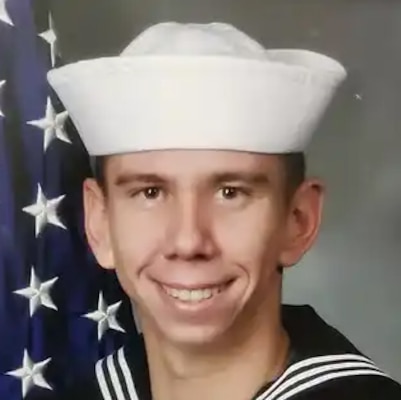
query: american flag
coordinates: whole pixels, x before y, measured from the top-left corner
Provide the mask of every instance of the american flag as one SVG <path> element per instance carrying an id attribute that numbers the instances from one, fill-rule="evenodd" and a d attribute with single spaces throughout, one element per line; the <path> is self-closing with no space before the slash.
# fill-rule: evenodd
<path id="1" fill-rule="evenodd" d="M 123 345 L 128 337 L 136 333 L 128 301 L 122 292 L 114 275 L 99 268 L 86 244 L 83 228 L 81 187 L 82 180 L 90 171 L 88 158 L 79 141 L 67 114 L 47 83 L 46 74 L 48 70 L 61 63 L 48 2 L 37 0 L 0 0 L 0 400 L 45 399 L 48 394 L 53 394 L 92 370 L 96 361 Z"/>

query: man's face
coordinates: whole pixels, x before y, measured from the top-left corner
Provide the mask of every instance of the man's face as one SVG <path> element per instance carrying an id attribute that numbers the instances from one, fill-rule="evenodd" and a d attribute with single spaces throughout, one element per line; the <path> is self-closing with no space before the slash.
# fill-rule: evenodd
<path id="1" fill-rule="evenodd" d="M 195 151 L 154 151 L 113 156 L 108 159 L 105 175 L 107 190 L 106 196 L 93 180 L 85 182 L 86 227 L 90 243 L 100 264 L 107 268 L 115 268 L 121 285 L 134 303 L 139 313 L 143 329 L 150 329 L 164 339 L 177 343 L 196 344 L 209 343 L 224 337 L 280 302 L 281 276 L 277 270 L 279 264 L 288 265 L 297 262 L 310 244 L 315 233 L 311 226 L 317 225 L 320 208 L 319 195 L 312 197 L 310 186 L 301 197 L 310 197 L 308 218 L 286 200 L 284 170 L 280 157 L 241 152 Z"/>

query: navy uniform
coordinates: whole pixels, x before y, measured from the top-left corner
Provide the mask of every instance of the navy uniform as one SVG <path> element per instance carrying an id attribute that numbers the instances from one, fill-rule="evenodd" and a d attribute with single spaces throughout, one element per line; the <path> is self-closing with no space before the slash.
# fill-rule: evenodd
<path id="1" fill-rule="evenodd" d="M 119 56 L 86 60 L 61 67 L 49 72 L 48 79 L 69 113 L 90 156 L 94 157 L 148 150 L 183 149 L 216 149 L 275 154 L 304 152 L 315 130 L 336 91 L 347 75 L 345 68 L 337 61 L 322 54 L 306 50 L 290 49 L 266 49 L 252 38 L 230 25 L 221 23 L 201 24 L 183 24 L 167 22 L 149 27 L 131 42 Z M 310 307 L 283 307 L 283 322 L 291 340 L 291 350 L 287 367 L 277 380 L 255 390 L 254 400 L 357 400 L 401 400 L 401 389 L 399 385 L 364 356 L 342 335 L 323 321 Z M 58 399 L 91 400 L 151 400 L 150 385 L 144 345 L 139 340 L 98 362 L 92 376 L 83 382 L 75 385 L 68 394 L 56 394 Z"/>
<path id="2" fill-rule="evenodd" d="M 310 306 L 293 306 L 285 305 L 282 310 L 283 324 L 290 337 L 290 353 L 286 368 L 274 382 L 269 382 L 258 390 L 250 400 L 395 400 L 401 400 L 401 386 L 368 358 L 359 352 L 341 333 L 321 319 Z M 144 344 L 140 338 L 138 340 L 110 355 L 97 363 L 92 376 L 74 386 L 71 390 L 63 394 L 55 394 L 52 400 L 151 400 L 150 384 Z"/>

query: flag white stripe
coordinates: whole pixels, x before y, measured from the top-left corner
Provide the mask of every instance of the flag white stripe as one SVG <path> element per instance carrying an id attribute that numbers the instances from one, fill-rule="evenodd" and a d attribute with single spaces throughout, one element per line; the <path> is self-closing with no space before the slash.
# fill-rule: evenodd
<path id="1" fill-rule="evenodd" d="M 315 364 L 319 364 L 329 362 L 344 361 L 364 361 L 374 366 L 373 362 L 366 357 L 354 354 L 338 354 L 336 355 L 332 355 L 312 357 L 301 361 L 294 364 L 290 366 L 270 388 L 255 399 L 256 400 L 265 400 L 266 396 L 271 394 L 289 375 L 298 370 Z"/>
<path id="2" fill-rule="evenodd" d="M 365 369 L 367 370 L 360 369 L 362 370 L 357 370 L 345 371 L 324 375 L 311 381 L 305 383 L 284 394 L 280 397 L 276 398 L 276 400 L 286 400 L 303 391 L 331 380 L 352 376 L 373 375 L 377 376 L 390 377 L 383 372 L 371 369 Z"/>
<path id="3" fill-rule="evenodd" d="M 118 352 L 118 361 L 124 376 L 130 400 L 139 400 L 134 384 L 131 372 L 129 368 L 125 357 L 124 350 L 122 347 Z"/>
<path id="4" fill-rule="evenodd" d="M 113 357 L 112 355 L 107 357 L 107 365 L 112 384 L 116 394 L 117 398 L 117 400 L 126 400 L 121 386 L 117 372 L 114 364 Z"/>
<path id="5" fill-rule="evenodd" d="M 351 361 L 349 362 L 333 363 L 319 367 L 309 369 L 301 373 L 299 373 L 286 381 L 274 391 L 265 397 L 264 400 L 272 400 L 277 398 L 284 391 L 291 386 L 305 379 L 314 377 L 319 374 L 339 370 L 348 370 L 352 368 L 356 369 L 359 368 L 363 368 L 375 370 L 379 371 L 378 368 L 365 362 L 359 362 Z"/>
<path id="6" fill-rule="evenodd" d="M 103 360 L 99 360 L 96 364 L 95 369 L 96 375 L 100 390 L 104 400 L 113 400 L 109 390 L 107 384 L 102 367 Z"/>

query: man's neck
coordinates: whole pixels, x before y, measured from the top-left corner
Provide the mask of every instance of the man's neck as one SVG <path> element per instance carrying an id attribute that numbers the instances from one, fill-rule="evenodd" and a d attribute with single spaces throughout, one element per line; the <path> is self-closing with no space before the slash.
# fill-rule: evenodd
<path id="1" fill-rule="evenodd" d="M 228 398 L 232 400 L 250 400 L 261 387 L 279 375 L 285 367 L 289 348 L 289 339 L 281 324 L 280 311 L 277 309 L 277 315 L 269 314 L 269 318 L 265 318 L 260 321 L 254 320 L 246 334 L 247 339 L 242 341 L 240 345 L 222 345 L 212 350 L 203 349 L 198 351 L 189 351 L 170 346 L 151 335 L 145 335 L 145 340 L 149 366 L 152 394 L 153 400 L 202 400 L 219 400 Z"/>

